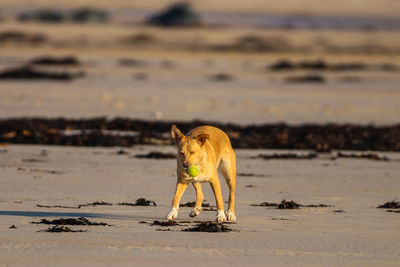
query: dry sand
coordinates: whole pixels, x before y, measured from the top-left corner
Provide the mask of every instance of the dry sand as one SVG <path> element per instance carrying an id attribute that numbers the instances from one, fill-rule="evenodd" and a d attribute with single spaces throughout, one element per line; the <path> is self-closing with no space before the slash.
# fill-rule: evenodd
<path id="1" fill-rule="evenodd" d="M 189 226 L 170 226 L 171 231 L 156 231 L 167 227 L 148 225 L 155 220 L 162 220 L 168 211 L 174 189 L 175 177 L 175 160 L 136 159 L 131 156 L 154 150 L 173 153 L 174 147 L 152 147 L 140 146 L 124 150 L 129 154 L 117 155 L 118 148 L 83 148 L 44 146 L 25 146 L 11 145 L 6 153 L 0 153 L 0 258 L 2 264 L 38 266 L 54 264 L 64 266 L 73 264 L 84 265 L 159 265 L 198 266 L 206 264 L 211 266 L 240 265 L 244 264 L 281 266 L 286 265 L 315 266 L 398 266 L 400 262 L 400 216 L 375 207 L 398 196 L 400 189 L 399 177 L 400 169 L 398 154 L 382 153 L 395 161 L 385 162 L 355 159 L 330 160 L 328 155 L 314 160 L 273 160 L 249 159 L 250 156 L 274 151 L 238 150 L 238 173 L 251 173 L 264 176 L 238 176 L 237 197 L 237 223 L 228 226 L 240 231 L 225 233 L 192 233 L 179 231 L 194 224 L 184 223 Z M 114 226 L 71 226 L 72 229 L 87 229 L 85 233 L 56 233 L 36 232 L 48 227 L 29 223 L 44 218 L 52 219 L 85 216 L 94 221 L 110 223 Z M 76 205 L 96 201 L 117 202 L 134 202 L 139 196 L 156 201 L 156 207 L 101 206 L 76 209 L 40 208 L 35 205 Z M 283 199 L 292 200 L 304 204 L 329 204 L 335 207 L 321 208 L 302 208 L 298 210 L 279 210 L 271 208 L 250 206 L 264 201 L 279 202 Z M 205 211 L 194 220 L 214 220 L 215 212 Z M 179 220 L 195 221 L 188 216 L 190 208 L 180 208 Z M 181 203 L 194 200 L 194 190 L 189 188 L 183 198 Z M 204 185 L 206 198 L 210 204 L 215 204 L 209 185 Z M 227 189 L 224 183 L 223 192 L 227 197 Z M 17 229 L 8 229 L 13 224 Z"/>
<path id="2" fill-rule="evenodd" d="M 388 162 L 354 159 L 331 160 L 329 155 L 310 160 L 274 160 L 250 159 L 250 156 L 275 151 L 237 150 L 239 174 L 252 174 L 256 176 L 239 175 L 237 191 L 237 223 L 228 226 L 239 231 L 226 233 L 203 233 L 181 232 L 182 228 L 193 226 L 196 220 L 206 221 L 215 219 L 215 211 L 205 211 L 196 219 L 189 218 L 189 208 L 180 208 L 179 221 L 185 226 L 170 226 L 171 231 L 157 231 L 166 227 L 149 225 L 155 220 L 162 220 L 167 213 L 174 190 L 176 164 L 174 160 L 137 159 L 130 156 L 154 150 L 174 153 L 174 147 L 136 146 L 125 150 L 129 154 L 117 155 L 118 148 L 84 148 L 24 145 L 9 145 L 7 152 L 0 147 L 0 265 L 59 266 L 82 265 L 134 265 L 223 266 L 227 265 L 374 266 L 400 266 L 400 215 L 375 208 L 380 204 L 400 197 L 400 157 L 398 153 L 380 153 L 394 160 Z M 375 67 L 384 64 L 398 64 L 400 41 L 397 31 L 276 30 L 241 28 L 204 28 L 193 30 L 162 30 L 154 28 L 114 23 L 103 25 L 51 25 L 31 23 L 17 23 L 7 13 L 0 26 L 0 32 L 15 31 L 45 34 L 49 39 L 42 45 L 3 42 L 0 48 L 0 70 L 26 63 L 31 58 L 43 55 L 62 56 L 72 54 L 84 63 L 77 68 L 61 67 L 56 70 L 85 71 L 86 77 L 69 82 L 39 81 L 1 81 L 0 118 L 27 116 L 64 117 L 122 116 L 145 119 L 190 120 L 195 118 L 244 124 L 284 121 L 288 123 L 373 123 L 378 125 L 398 123 L 400 115 L 399 71 L 382 71 Z M 250 1 L 191 1 L 199 11 L 252 12 L 295 14 L 386 16 L 399 16 L 398 1 L 389 0 L 347 1 L 266 1 Z M 359 62 L 375 68 L 361 71 L 339 72 L 321 71 L 327 82 L 320 84 L 290 84 L 284 81 L 288 76 L 303 75 L 304 71 L 278 73 L 269 71 L 265 68 L 282 58 L 293 61 L 321 59 L 329 63 Z M 73 7 L 85 5 L 111 9 L 138 8 L 154 10 L 171 1 L 73 1 L 26 0 L 17 2 L 6 0 L 0 2 L 0 7 L 13 15 L 29 7 Z M 51 219 L 81 216 L 100 222 L 106 222 L 114 226 L 71 226 L 73 230 L 86 229 L 84 233 L 55 233 L 39 232 L 48 226 L 29 223 L 44 218 Z M 271 52 L 215 51 L 211 47 L 235 44 L 240 37 L 252 36 L 273 44 Z M 100 206 L 77 209 L 55 208 L 41 208 L 36 204 L 71 206 L 98 201 L 113 202 L 132 202 L 141 197 L 156 201 L 157 207 Z M 287 210 L 250 206 L 265 201 L 279 203 L 283 198 L 305 204 L 328 204 L 334 207 Z M 145 33 L 156 39 L 143 45 L 122 43 L 126 38 Z M 145 61 L 145 65 L 133 67 L 122 66 L 118 63 L 121 57 Z M 231 74 L 232 81 L 214 81 L 209 77 L 221 73 Z M 206 200 L 213 205 L 214 200 L 209 186 L 204 184 Z M 190 187 L 181 202 L 194 201 L 194 191 Z M 295 51 L 279 51 L 281 39 Z M 339 52 L 326 51 L 327 47 L 339 48 Z M 227 197 L 227 188 L 223 182 L 223 193 Z"/>

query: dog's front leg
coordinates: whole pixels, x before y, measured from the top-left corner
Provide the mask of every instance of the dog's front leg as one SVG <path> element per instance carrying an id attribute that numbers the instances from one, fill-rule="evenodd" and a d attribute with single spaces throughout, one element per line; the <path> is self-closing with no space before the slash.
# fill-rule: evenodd
<path id="1" fill-rule="evenodd" d="M 224 211 L 224 205 L 222 196 L 221 189 L 219 181 L 218 176 L 216 173 L 215 176 L 210 182 L 211 186 L 215 196 L 217 208 L 217 222 L 222 222 L 226 221 L 226 217 Z"/>
<path id="2" fill-rule="evenodd" d="M 189 215 L 190 217 L 194 217 L 200 214 L 201 211 L 203 210 L 202 205 L 204 196 L 201 183 L 197 182 L 195 183 L 193 183 L 196 193 L 196 202 L 195 206 L 192 210 Z"/>
<path id="3" fill-rule="evenodd" d="M 180 200 L 187 187 L 188 184 L 186 183 L 177 182 L 176 189 L 174 197 L 172 201 L 172 205 L 171 209 L 168 214 L 166 218 L 169 220 L 171 220 L 176 219 L 178 215 L 179 205 Z"/>

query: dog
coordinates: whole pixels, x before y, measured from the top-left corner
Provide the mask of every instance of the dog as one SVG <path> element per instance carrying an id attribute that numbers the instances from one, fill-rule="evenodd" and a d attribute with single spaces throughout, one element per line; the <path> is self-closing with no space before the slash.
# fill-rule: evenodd
<path id="1" fill-rule="evenodd" d="M 210 183 L 212 189 L 215 197 L 217 209 L 217 222 L 232 221 L 236 221 L 235 210 L 236 167 L 236 156 L 228 136 L 221 130 L 215 127 L 209 126 L 202 126 L 191 130 L 185 137 L 175 125 L 171 126 L 171 136 L 178 150 L 177 157 L 177 181 L 175 193 L 172 202 L 172 206 L 166 218 L 171 221 L 178 218 L 179 202 L 189 183 L 192 183 L 196 192 L 196 202 L 194 207 L 188 216 L 195 217 L 202 211 L 203 194 L 202 187 L 202 183 L 206 182 Z M 222 173 L 229 188 L 229 203 L 227 211 L 224 213 L 224 204 L 221 192 L 220 182 L 218 176 L 218 170 Z M 187 174 L 187 169 L 193 165 L 197 165 L 201 171 L 197 176 L 192 177 Z"/>

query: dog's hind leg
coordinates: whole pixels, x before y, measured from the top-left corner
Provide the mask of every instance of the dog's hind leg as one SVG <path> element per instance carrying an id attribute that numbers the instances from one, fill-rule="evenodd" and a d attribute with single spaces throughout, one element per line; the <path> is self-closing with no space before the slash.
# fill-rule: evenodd
<path id="1" fill-rule="evenodd" d="M 219 170 L 223 175 L 226 181 L 229 188 L 229 204 L 227 212 L 226 210 L 227 219 L 230 221 L 234 221 L 236 220 L 235 209 L 235 200 L 236 178 L 236 158 L 233 149 L 230 149 L 229 152 L 224 155 L 221 159 L 219 166 Z"/>
<path id="2" fill-rule="evenodd" d="M 201 183 L 192 183 L 195 189 L 196 193 L 196 202 L 195 206 L 188 216 L 193 217 L 195 217 L 200 214 L 201 211 L 203 210 L 202 205 L 204 196 Z"/>

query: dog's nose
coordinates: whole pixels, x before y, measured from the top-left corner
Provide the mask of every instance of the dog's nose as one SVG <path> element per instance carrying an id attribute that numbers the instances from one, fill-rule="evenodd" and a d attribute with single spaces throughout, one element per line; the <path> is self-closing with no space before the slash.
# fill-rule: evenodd
<path id="1" fill-rule="evenodd" d="M 189 163 L 185 161 L 184 160 L 183 166 L 184 168 L 188 168 L 189 167 Z"/>

